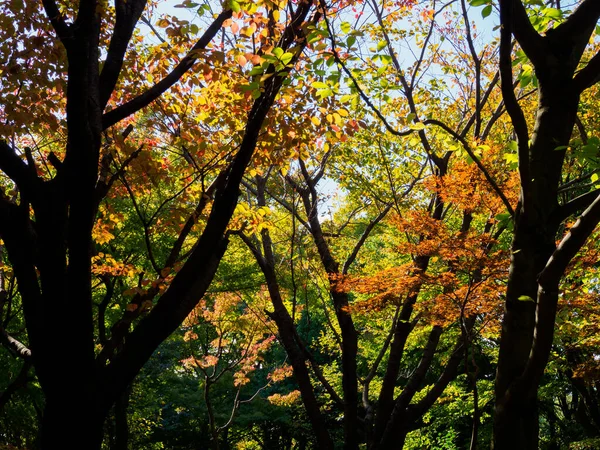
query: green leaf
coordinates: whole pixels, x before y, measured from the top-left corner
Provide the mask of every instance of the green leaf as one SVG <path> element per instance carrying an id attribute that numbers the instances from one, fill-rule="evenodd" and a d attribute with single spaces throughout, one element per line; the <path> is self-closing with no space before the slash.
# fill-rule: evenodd
<path id="1" fill-rule="evenodd" d="M 554 19 L 558 19 L 562 18 L 562 11 L 558 9 L 554 8 L 546 8 L 542 10 L 542 14 L 550 18 Z"/>
<path id="2" fill-rule="evenodd" d="M 352 27 L 350 23 L 348 22 L 342 22 L 342 24 L 340 26 L 341 31 L 346 34 L 350 32 Z"/>
<path id="3" fill-rule="evenodd" d="M 311 44 L 318 41 L 322 38 L 322 34 L 317 30 L 310 32 L 307 37 L 307 41 L 310 45 Z"/>
<path id="4" fill-rule="evenodd" d="M 380 55 L 380 60 L 384 66 L 385 66 L 389 65 L 392 61 L 392 57 L 388 55 Z"/>
<path id="5" fill-rule="evenodd" d="M 533 298 L 529 296 L 525 295 L 522 295 L 518 297 L 519 302 L 520 301 L 527 302 L 535 302 Z"/>
<path id="6" fill-rule="evenodd" d="M 469 2 L 471 6 L 476 7 L 486 5 L 489 3 L 489 0 L 470 0 Z"/>
<path id="7" fill-rule="evenodd" d="M 380 41 L 379 41 L 377 45 L 377 51 L 379 51 L 386 47 L 387 46 L 387 42 L 384 40 Z"/>
<path id="8" fill-rule="evenodd" d="M 230 0 L 230 8 L 235 12 L 240 12 L 241 10 L 241 5 L 235 0 Z"/>
<path id="9" fill-rule="evenodd" d="M 243 85 L 241 86 L 241 90 L 244 92 L 251 91 L 255 90 L 260 89 L 260 83 L 256 82 L 253 82 L 247 85 Z"/>
<path id="10" fill-rule="evenodd" d="M 280 58 L 283 64 L 286 65 L 293 59 L 294 55 L 293 53 L 287 52 L 286 52 Z"/>
<path id="11" fill-rule="evenodd" d="M 316 89 L 326 89 L 329 87 L 326 83 L 319 81 L 315 81 L 317 82 L 313 82 L 311 86 Z"/>
<path id="12" fill-rule="evenodd" d="M 262 66 L 258 66 L 258 65 L 253 67 L 249 74 L 251 76 L 261 75 L 264 73 L 264 69 Z"/>
<path id="13" fill-rule="evenodd" d="M 489 16 L 491 14 L 492 10 L 492 5 L 488 5 L 484 7 L 481 13 L 483 18 L 485 18 Z"/>
<path id="14" fill-rule="evenodd" d="M 323 99 L 325 98 L 333 95 L 333 91 L 331 89 L 327 88 L 328 89 L 321 89 L 317 91 L 317 95 L 321 98 Z"/>

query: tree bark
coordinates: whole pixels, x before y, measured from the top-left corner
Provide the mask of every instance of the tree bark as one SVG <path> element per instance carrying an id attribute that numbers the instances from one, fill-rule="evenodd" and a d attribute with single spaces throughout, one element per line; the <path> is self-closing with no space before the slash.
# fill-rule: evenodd
<path id="1" fill-rule="evenodd" d="M 79 450 L 83 449 L 98 450 L 102 447 L 104 416 L 99 416 L 95 410 L 94 406 L 89 404 L 82 398 L 78 398 L 70 392 L 65 392 L 65 396 L 54 399 L 47 397 L 42 419 L 41 434 L 41 448 L 50 450 L 58 448 L 68 450 Z"/>
<path id="2" fill-rule="evenodd" d="M 129 404 L 131 390 L 129 387 L 118 400 L 115 405 L 114 409 L 115 425 L 115 450 L 128 450 L 129 435 L 128 416 L 127 411 Z"/>
<path id="3" fill-rule="evenodd" d="M 535 32 L 522 1 L 504 0 L 500 2 L 501 33 L 500 64 L 503 97 L 518 138 L 519 169 L 521 178 L 521 192 L 519 204 L 514 219 L 514 233 L 511 264 L 508 281 L 495 389 L 496 407 L 494 422 L 493 449 L 538 449 L 538 432 L 537 389 L 551 350 L 559 283 L 567 264 L 556 263 L 562 252 L 555 244 L 560 223 L 566 218 L 558 203 L 558 188 L 561 182 L 565 151 L 559 147 L 568 145 L 575 123 L 580 94 L 592 78 L 589 72 L 599 69 L 590 63 L 583 73 L 573 76 L 600 14 L 600 3 L 586 0 L 560 25 L 543 36 Z M 539 85 L 536 124 L 530 137 L 523 112 L 517 102 L 513 89 L 511 54 L 513 34 L 534 66 Z M 569 261 L 584 242 L 576 240 L 579 247 L 568 248 Z M 593 220 L 586 220 L 588 227 Z"/>
<path id="4" fill-rule="evenodd" d="M 262 254 L 257 246 L 252 243 L 249 238 L 243 237 L 243 239 L 253 253 L 265 277 L 269 294 L 274 311 L 268 314 L 277 326 L 280 340 L 289 358 L 306 412 L 316 437 L 318 448 L 324 450 L 333 449 L 334 445 L 319 406 L 310 377 L 305 355 L 297 339 L 294 322 L 283 301 L 275 270 L 275 261 L 272 241 L 268 230 L 263 229 L 261 233 L 262 237 Z M 265 191 L 266 179 L 257 177 L 257 196 L 258 206 L 266 206 Z"/>

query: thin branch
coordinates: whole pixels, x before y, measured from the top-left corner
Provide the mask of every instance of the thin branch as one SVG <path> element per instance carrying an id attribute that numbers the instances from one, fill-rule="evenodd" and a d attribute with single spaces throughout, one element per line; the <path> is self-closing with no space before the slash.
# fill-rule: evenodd
<path id="1" fill-rule="evenodd" d="M 393 204 L 390 203 L 381 211 L 379 215 L 372 220 L 367 226 L 365 230 L 356 244 L 353 249 L 351 253 L 346 260 L 343 265 L 342 274 L 346 275 L 350 267 L 355 260 L 360 250 L 366 241 L 370 234 L 374 228 L 387 214 L 391 209 Z"/>
<path id="2" fill-rule="evenodd" d="M 98 183 L 96 187 L 96 204 L 99 204 L 103 198 L 107 195 L 115 181 L 123 176 L 126 170 L 129 166 L 133 160 L 137 158 L 141 152 L 143 148 L 143 143 L 140 147 L 129 155 L 117 170 L 108 180 L 101 179 Z M 113 158 L 109 158 L 108 161 L 109 161 Z"/>
<path id="3" fill-rule="evenodd" d="M 496 72 L 492 80 L 488 86 L 482 97 L 480 102 L 480 106 L 479 111 L 486 104 L 493 90 L 496 86 L 500 78 L 499 72 Z M 472 114 L 468 121 L 465 125 L 463 129 L 460 133 L 461 136 L 466 137 L 470 129 L 476 121 L 477 114 Z M 477 134 L 478 137 L 483 138 Z"/>
<path id="4" fill-rule="evenodd" d="M 574 214 L 589 207 L 596 199 L 600 193 L 600 189 L 597 189 L 581 195 L 568 202 L 560 207 L 553 216 L 553 219 L 559 223 Z"/>
<path id="5" fill-rule="evenodd" d="M 11 336 L 4 328 L 0 328 L 0 343 L 10 350 L 14 355 L 27 361 L 31 359 L 32 354 L 30 349 L 18 340 Z"/>
<path id="6" fill-rule="evenodd" d="M 471 32 L 471 24 L 469 18 L 465 0 L 461 0 L 461 8 L 466 31 L 466 38 L 474 65 L 475 71 L 474 75 L 475 79 L 475 112 L 474 116 L 475 120 L 475 124 L 474 135 L 477 140 L 480 137 L 481 125 L 481 111 L 482 107 L 481 98 L 481 59 L 479 58 L 474 46 L 473 39 Z"/>
<path id="7" fill-rule="evenodd" d="M 463 145 L 463 147 L 467 153 L 473 160 L 497 195 L 498 195 L 513 218 L 515 213 L 510 203 L 496 182 L 474 153 L 465 139 L 442 122 L 434 119 L 427 119 L 422 123 L 435 125 L 443 129 L 450 134 Z"/>
<path id="8" fill-rule="evenodd" d="M 227 170 L 223 169 L 216 178 L 201 196 L 195 209 L 186 221 L 178 237 L 165 261 L 164 267 L 172 267 L 178 259 L 184 243 L 189 234 L 192 230 L 200 215 L 204 210 L 208 202 L 213 196 L 215 191 L 225 182 Z"/>
<path id="9" fill-rule="evenodd" d="M 579 183 L 584 181 L 589 178 L 594 174 L 600 172 L 600 168 L 599 168 L 585 174 L 581 176 L 563 184 L 558 188 L 558 193 L 564 192 L 569 190 L 570 188 Z"/>
<path id="10" fill-rule="evenodd" d="M 329 23 L 327 16 L 325 14 L 324 19 L 331 40 L 332 52 L 335 62 L 341 67 L 344 72 L 352 82 L 363 100 L 375 114 L 388 131 L 395 136 L 407 136 L 413 133 L 415 130 L 410 129 L 399 131 L 394 128 L 387 120 L 366 94 L 352 73 L 341 59 L 336 49 L 337 45 L 334 33 Z"/>
<path id="11" fill-rule="evenodd" d="M 580 94 L 585 90 L 589 88 L 600 81 L 600 51 L 592 57 L 588 63 L 582 70 L 578 72 L 574 78 L 575 87 Z"/>

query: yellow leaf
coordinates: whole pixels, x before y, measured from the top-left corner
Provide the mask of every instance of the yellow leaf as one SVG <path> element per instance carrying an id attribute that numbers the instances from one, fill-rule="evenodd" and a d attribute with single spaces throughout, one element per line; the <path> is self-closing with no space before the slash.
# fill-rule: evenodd
<path id="1" fill-rule="evenodd" d="M 311 121 L 314 125 L 319 126 L 321 124 L 321 120 L 318 117 L 314 116 L 312 118 L 311 116 Z"/>

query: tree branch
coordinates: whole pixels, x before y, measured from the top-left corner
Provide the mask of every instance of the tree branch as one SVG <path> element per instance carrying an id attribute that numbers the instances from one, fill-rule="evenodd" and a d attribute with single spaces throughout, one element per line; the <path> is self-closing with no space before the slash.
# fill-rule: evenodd
<path id="1" fill-rule="evenodd" d="M 115 6 L 116 18 L 114 27 L 106 57 L 100 76 L 100 107 L 103 111 L 115 87 L 122 68 L 126 51 L 136 25 L 146 5 L 147 0 L 115 0 Z"/>
<path id="2" fill-rule="evenodd" d="M 509 396 L 520 396 L 529 388 L 538 386 L 549 358 L 553 340 L 560 281 L 573 258 L 581 249 L 600 221 L 600 194 L 594 201 L 582 214 L 566 236 L 562 240 L 550 258 L 538 278 L 538 295 L 536 311 L 536 318 L 535 337 L 527 364 L 522 376 L 509 391 Z"/>
<path id="3" fill-rule="evenodd" d="M 42 3 L 47 16 L 56 32 L 59 39 L 65 48 L 69 48 L 69 41 L 73 36 L 71 28 L 65 21 L 57 6 L 56 2 L 53 0 L 42 0 Z"/>
<path id="4" fill-rule="evenodd" d="M 100 179 L 96 187 L 96 205 L 98 205 L 106 195 L 107 195 L 115 181 L 123 176 L 127 168 L 132 161 L 137 158 L 143 149 L 143 144 L 138 149 L 131 153 L 125 160 L 114 174 L 112 174 L 108 180 Z M 109 160 L 113 160 L 110 157 Z"/>
<path id="5" fill-rule="evenodd" d="M 474 153 L 465 139 L 445 124 L 442 122 L 435 119 L 426 119 L 423 123 L 427 125 L 430 124 L 435 125 L 443 129 L 450 134 L 463 145 L 463 147 L 467 153 L 473 160 L 484 176 L 492 188 L 500 198 L 510 214 L 514 217 L 514 210 L 506 197 L 496 182 Z"/>
<path id="6" fill-rule="evenodd" d="M 532 26 L 520 0 L 500 0 L 500 9 L 501 29 L 500 36 L 499 67 L 501 82 L 501 90 L 506 109 L 511 119 L 517 137 L 518 147 L 519 168 L 521 187 L 524 193 L 528 193 L 531 180 L 529 157 L 529 132 L 524 114 L 515 95 L 513 85 L 512 60 L 512 45 L 513 23 L 521 24 L 516 26 L 520 30 L 514 30 L 515 34 L 519 32 L 526 46 L 529 41 L 537 42 L 540 37 Z M 537 54 L 538 50 L 534 51 L 530 49 L 533 54 Z M 537 60 L 530 57 L 533 63 Z"/>
<path id="7" fill-rule="evenodd" d="M 27 164 L 18 156 L 13 148 L 4 140 L 0 140 L 0 169 L 16 184 L 20 191 L 31 197 L 34 192 L 35 183 L 39 180 L 35 174 Z"/>
<path id="8" fill-rule="evenodd" d="M 212 209 L 203 232 L 189 258 L 173 279 L 170 285 L 151 310 L 128 335 L 120 353 L 113 358 L 110 365 L 102 369 L 102 384 L 100 388 L 105 394 L 102 398 L 102 407 L 107 411 L 114 401 L 117 393 L 122 391 L 132 380 L 160 343 L 170 335 L 190 313 L 204 294 L 212 280 L 229 242 L 226 231 L 238 200 L 240 183 L 254 153 L 263 123 L 275 100 L 284 80 L 302 52 L 306 43 L 306 39 L 299 39 L 297 45 L 291 50 L 294 56 L 285 70 L 275 73 L 273 68 L 269 69 L 274 75 L 267 79 L 260 96 L 255 100 L 247 117 L 246 127 L 239 149 L 227 171 L 227 178 L 222 187 L 216 190 Z M 285 50 L 290 49 L 298 35 L 302 35 L 302 27 L 312 8 L 312 3 L 306 2 L 300 4 L 287 26 L 278 45 Z M 217 32 L 225 18 L 231 16 L 231 11 L 224 11 L 211 26 L 212 32 L 211 38 Z M 310 21 L 315 24 L 321 15 L 317 12 Z"/>
<path id="9" fill-rule="evenodd" d="M 542 64 L 546 57 L 546 45 L 542 37 L 537 32 L 532 25 L 525 8 L 521 0 L 500 0 L 501 40 L 501 49 L 502 47 L 502 35 L 510 36 L 507 43 L 510 43 L 510 37 L 512 33 L 523 50 L 535 66 Z"/>
<path id="10" fill-rule="evenodd" d="M 30 360 L 26 360 L 23 364 L 17 376 L 11 382 L 7 387 L 0 395 L 0 412 L 3 408 L 10 399 L 17 391 L 25 386 L 30 379 L 28 375 L 29 371 L 32 366 L 32 362 Z"/>
<path id="11" fill-rule="evenodd" d="M 0 342 L 7 348 L 16 356 L 25 360 L 30 362 L 32 353 L 30 349 L 18 340 L 12 337 L 4 328 L 0 327 Z"/>
<path id="12" fill-rule="evenodd" d="M 570 216 L 584 209 L 589 207 L 592 202 L 597 198 L 600 193 L 600 189 L 597 189 L 581 195 L 577 197 L 563 205 L 553 214 L 553 220 L 559 223 L 561 222 Z"/>
<path id="13" fill-rule="evenodd" d="M 550 281 L 561 277 L 572 259 L 581 248 L 587 239 L 600 221 L 600 189 L 585 195 L 595 195 L 595 199 L 590 205 L 581 215 L 575 224 L 561 242 L 549 260 L 546 266 L 540 275 L 538 281 L 541 286 Z"/>
<path id="14" fill-rule="evenodd" d="M 600 52 L 597 52 L 591 59 L 585 67 L 575 75 L 574 82 L 576 90 L 580 93 L 589 88 L 600 81 Z"/>
<path id="15" fill-rule="evenodd" d="M 146 91 L 133 99 L 107 112 L 103 115 L 102 122 L 103 129 L 106 129 L 143 108 L 155 100 L 178 81 L 193 65 L 197 60 L 200 53 L 210 42 L 221 28 L 224 21 L 232 17 L 232 10 L 225 10 L 217 17 L 180 63 L 163 79 Z"/>
<path id="16" fill-rule="evenodd" d="M 370 222 L 361 236 L 359 240 L 354 247 L 351 253 L 346 260 L 343 265 L 342 274 L 346 275 L 350 267 L 356 258 L 360 250 L 366 241 L 374 227 L 384 218 L 391 209 L 393 204 L 390 203 L 381 211 L 379 215 Z"/>
<path id="17" fill-rule="evenodd" d="M 568 18 L 554 29 L 548 31 L 547 38 L 562 44 L 567 43 L 572 56 L 568 59 L 564 60 L 570 67 L 574 71 L 583 54 L 600 16 L 600 3 L 596 0 L 584 0 Z"/>

